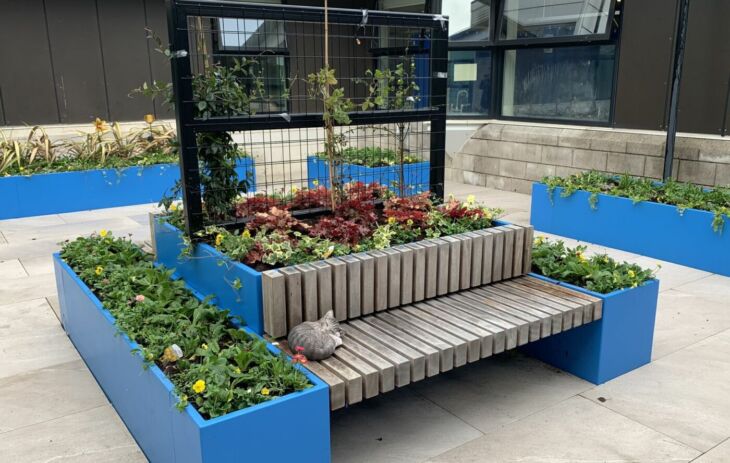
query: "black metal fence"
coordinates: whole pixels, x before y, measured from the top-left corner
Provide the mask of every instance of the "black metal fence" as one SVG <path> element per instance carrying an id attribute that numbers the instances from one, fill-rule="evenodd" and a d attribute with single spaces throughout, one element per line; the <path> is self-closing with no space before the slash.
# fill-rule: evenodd
<path id="1" fill-rule="evenodd" d="M 301 190 L 345 189 L 350 182 L 379 183 L 396 195 L 405 196 L 427 191 L 437 197 L 443 198 L 448 21 L 433 15 L 278 5 L 262 5 L 227 2 L 172 0 L 167 3 L 174 96 L 179 134 L 184 207 L 189 235 L 210 224 L 236 226 L 248 218 L 234 212 L 237 198 L 265 194 L 287 203 Z"/>

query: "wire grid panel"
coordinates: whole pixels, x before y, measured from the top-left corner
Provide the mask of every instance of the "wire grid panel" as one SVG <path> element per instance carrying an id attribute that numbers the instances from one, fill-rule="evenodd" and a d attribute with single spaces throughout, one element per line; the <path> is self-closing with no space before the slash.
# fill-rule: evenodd
<path id="1" fill-rule="evenodd" d="M 218 148 L 208 134 L 227 134 L 227 146 L 254 161 L 241 182 L 226 182 L 204 187 L 211 192 L 218 188 L 235 188 L 237 194 L 286 194 L 301 188 L 330 187 L 352 182 L 379 183 L 400 196 L 428 191 L 443 197 L 446 77 L 448 24 L 443 18 L 431 15 L 336 9 L 328 10 L 328 41 L 325 41 L 324 8 L 278 5 L 255 5 L 229 2 L 171 1 L 168 5 L 174 88 L 181 152 L 181 164 L 188 231 L 193 232 L 212 222 L 227 223 L 232 217 L 212 217 L 203 213 L 204 182 L 216 174 L 217 165 L 207 165 L 202 154 Z M 324 85 L 317 85 L 316 76 L 322 74 L 326 61 L 335 76 Z M 329 133 L 322 125 L 327 113 L 337 120 Z M 325 106 L 325 98 L 336 99 L 338 104 Z"/>

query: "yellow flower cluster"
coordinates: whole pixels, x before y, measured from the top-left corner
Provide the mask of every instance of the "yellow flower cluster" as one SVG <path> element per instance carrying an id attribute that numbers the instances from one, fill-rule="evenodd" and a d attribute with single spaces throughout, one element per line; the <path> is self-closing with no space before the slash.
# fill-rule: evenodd
<path id="1" fill-rule="evenodd" d="M 102 274 L 104 270 L 102 266 L 97 266 L 95 270 L 95 274 L 98 276 Z"/>
<path id="2" fill-rule="evenodd" d="M 206 390 L 206 384 L 204 380 L 200 379 L 193 384 L 192 388 L 195 393 L 199 394 Z"/>

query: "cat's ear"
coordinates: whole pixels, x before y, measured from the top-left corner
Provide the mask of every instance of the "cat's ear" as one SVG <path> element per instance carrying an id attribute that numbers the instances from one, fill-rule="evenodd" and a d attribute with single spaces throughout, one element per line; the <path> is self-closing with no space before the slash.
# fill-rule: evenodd
<path id="1" fill-rule="evenodd" d="M 329 310 L 324 316 L 325 319 L 335 319 L 333 310 Z"/>

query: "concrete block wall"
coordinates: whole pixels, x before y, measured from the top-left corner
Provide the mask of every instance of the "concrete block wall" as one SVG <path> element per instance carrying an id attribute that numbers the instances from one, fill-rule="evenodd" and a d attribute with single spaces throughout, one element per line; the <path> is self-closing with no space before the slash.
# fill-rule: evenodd
<path id="1" fill-rule="evenodd" d="M 524 124 L 489 122 L 476 129 L 461 147 L 446 154 L 446 180 L 529 194 L 532 182 L 551 175 L 565 176 L 582 171 L 596 170 L 620 174 L 624 173 L 658 179 L 662 177 L 665 135 L 659 132 L 653 133 L 625 131 L 601 128 L 567 128 L 563 126 L 535 126 Z M 678 136 L 673 171 L 674 179 L 709 186 L 730 185 L 730 138 L 690 136 Z"/>

